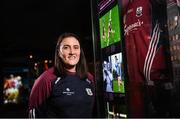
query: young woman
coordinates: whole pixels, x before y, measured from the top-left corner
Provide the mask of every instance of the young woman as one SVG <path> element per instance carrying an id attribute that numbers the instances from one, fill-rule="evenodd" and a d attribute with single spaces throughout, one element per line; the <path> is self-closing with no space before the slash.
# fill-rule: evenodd
<path id="1" fill-rule="evenodd" d="M 58 39 L 55 51 L 55 62 L 53 67 L 41 74 L 35 82 L 31 91 L 29 99 L 29 117 L 32 118 L 46 117 L 53 118 L 79 118 L 84 117 L 88 118 L 92 117 L 92 113 L 94 104 L 94 98 L 95 94 L 94 93 L 93 76 L 89 73 L 87 68 L 85 56 L 83 51 L 80 45 L 80 38 L 76 35 L 72 33 L 64 33 Z"/>

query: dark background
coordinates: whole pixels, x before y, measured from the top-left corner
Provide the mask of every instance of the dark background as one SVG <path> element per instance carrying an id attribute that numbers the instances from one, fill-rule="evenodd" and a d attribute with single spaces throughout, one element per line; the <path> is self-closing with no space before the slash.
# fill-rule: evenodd
<path id="1" fill-rule="evenodd" d="M 92 46 L 88 44 L 92 42 L 91 33 L 91 19 L 90 0 L 55 0 L 51 1 L 45 0 L 20 0 L 16 1 L 12 0 L 3 0 L 2 9 L 2 30 L 1 30 L 3 37 L 1 40 L 0 47 L 1 54 L 4 59 L 8 58 L 8 60 L 13 60 L 12 62 L 19 57 L 20 58 L 27 56 L 25 55 L 33 54 L 38 55 L 44 57 L 48 56 L 52 57 L 54 51 L 54 47 L 56 43 L 56 40 L 59 35 L 64 32 L 73 32 L 79 34 L 82 39 L 82 43 L 85 50 L 90 51 L 88 47 Z M 88 53 L 85 54 L 88 55 Z M 16 59 L 11 59 L 14 58 Z"/>
<path id="2" fill-rule="evenodd" d="M 53 60 L 54 56 L 54 52 L 57 38 L 61 33 L 66 32 L 71 32 L 75 33 L 80 36 L 82 40 L 81 42 L 88 62 L 92 64 L 93 56 L 92 42 L 91 15 L 91 9 L 90 0 L 29 0 L 3 0 L 1 6 L 2 6 L 1 15 L 1 31 L 2 37 L 0 43 L 0 80 L 0 88 L 1 86 L 0 93 L 1 104 L 0 109 L 0 117 L 27 117 L 27 102 L 20 104 L 12 104 L 6 105 L 2 104 L 3 98 L 3 89 L 2 91 L 3 83 L 3 77 L 5 74 L 4 69 L 8 68 L 25 67 L 30 66 L 29 55 L 33 55 L 36 61 L 47 59 Z"/>

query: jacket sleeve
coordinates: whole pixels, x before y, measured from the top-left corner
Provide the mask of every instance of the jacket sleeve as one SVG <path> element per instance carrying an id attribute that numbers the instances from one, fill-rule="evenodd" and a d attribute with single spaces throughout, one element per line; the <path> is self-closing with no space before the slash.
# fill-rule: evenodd
<path id="1" fill-rule="evenodd" d="M 93 110 L 92 108 L 93 111 L 92 112 L 93 118 L 96 118 L 97 112 L 97 104 L 96 99 L 97 101 L 96 90 L 96 83 L 94 77 L 91 73 L 88 72 L 87 76 L 90 81 L 91 81 L 93 88 L 94 95 L 93 106 L 92 104 Z"/>
<path id="2" fill-rule="evenodd" d="M 87 77 L 93 84 L 94 86 L 95 83 L 94 76 L 90 73 L 88 71 L 87 76 Z"/>
<path id="3" fill-rule="evenodd" d="M 31 108 L 29 111 L 29 116 L 28 114 L 29 119 L 42 118 L 47 117 L 46 112 L 46 108 L 47 110 L 46 104 L 42 104 L 36 107 Z"/>
<path id="4" fill-rule="evenodd" d="M 31 91 L 29 99 L 28 112 L 29 110 L 29 118 L 41 118 L 46 117 L 46 111 L 47 107 L 46 105 L 46 101 L 50 95 L 51 89 L 51 81 L 54 79 L 56 79 L 56 76 L 51 73 L 52 72 L 46 71 L 37 78 L 39 79 L 36 79 Z"/>

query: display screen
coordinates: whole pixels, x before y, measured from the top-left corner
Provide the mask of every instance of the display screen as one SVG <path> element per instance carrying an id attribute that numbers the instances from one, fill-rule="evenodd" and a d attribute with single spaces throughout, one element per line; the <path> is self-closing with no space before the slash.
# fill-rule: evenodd
<path id="1" fill-rule="evenodd" d="M 104 57 L 102 67 L 103 65 L 103 79 L 105 90 L 106 92 L 123 93 L 125 92 L 124 87 L 124 77 L 123 73 L 122 53 L 115 53 L 117 54 L 110 55 L 106 57 Z"/>
<path id="2" fill-rule="evenodd" d="M 124 73 L 123 62 L 122 44 L 121 35 L 120 19 L 119 8 L 118 4 L 114 4 L 114 3 L 111 5 L 109 5 L 103 10 L 100 9 L 99 16 L 99 22 L 100 42 L 102 53 L 101 51 L 102 57 L 102 62 L 103 74 L 103 78 L 104 88 L 105 92 L 110 93 L 125 93 Z"/>
<path id="3" fill-rule="evenodd" d="M 98 18 L 99 22 L 98 27 L 98 48 L 100 51 L 102 68 L 99 70 L 103 71 L 101 73 L 101 80 L 104 96 L 105 101 L 106 103 L 105 107 L 107 111 L 107 118 L 116 118 L 127 117 L 126 115 L 127 111 L 126 98 L 126 83 L 127 79 L 126 72 L 125 53 L 123 32 L 122 16 L 122 1 L 118 0 L 101 0 L 98 5 L 99 9 L 98 14 Z"/>
<path id="4" fill-rule="evenodd" d="M 115 1 L 116 0 L 98 0 L 99 13 L 103 12 L 105 9 L 109 7 L 109 5 L 113 4 Z"/>
<path id="5" fill-rule="evenodd" d="M 29 77 L 29 69 L 25 67 L 8 67 L 3 69 L 3 74 L 2 78 L 3 82 L 3 104 L 18 104 L 27 103 L 30 89 L 30 86 L 32 82 L 32 78 Z"/>
<path id="6" fill-rule="evenodd" d="M 120 19 L 118 5 L 116 5 L 113 7 L 105 13 L 104 14 L 100 16 L 99 20 L 100 30 L 100 40 L 101 48 L 104 48 L 113 44 L 121 40 L 120 27 Z"/>
<path id="7" fill-rule="evenodd" d="M 4 99 L 4 104 L 11 103 L 18 103 L 19 101 L 20 89 L 22 86 L 22 77 L 18 75 L 19 76 L 14 76 L 12 73 L 11 75 L 5 76 L 4 79 L 3 93 L 4 97 L 3 95 Z"/>

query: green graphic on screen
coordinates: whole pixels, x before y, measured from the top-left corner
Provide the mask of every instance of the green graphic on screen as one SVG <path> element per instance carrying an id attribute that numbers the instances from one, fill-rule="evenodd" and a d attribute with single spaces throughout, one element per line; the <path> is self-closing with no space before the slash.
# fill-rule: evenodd
<path id="1" fill-rule="evenodd" d="M 99 20 L 100 26 L 100 34 L 101 48 L 104 48 L 121 40 L 120 27 L 120 23 L 119 12 L 118 5 L 117 5 L 111 9 L 106 13 L 102 16 L 101 16 Z"/>

